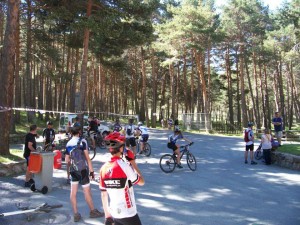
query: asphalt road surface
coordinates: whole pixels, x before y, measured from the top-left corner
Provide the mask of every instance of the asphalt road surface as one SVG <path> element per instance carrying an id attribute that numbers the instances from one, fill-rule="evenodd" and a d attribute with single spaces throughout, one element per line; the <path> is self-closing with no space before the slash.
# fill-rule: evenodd
<path id="1" fill-rule="evenodd" d="M 150 157 L 138 156 L 137 162 L 145 178 L 145 186 L 134 186 L 138 212 L 143 225 L 185 225 L 189 224 L 198 225 L 300 225 L 300 172 L 278 167 L 274 165 L 268 166 L 259 161 L 257 165 L 244 164 L 244 143 L 242 138 L 224 137 L 186 133 L 185 136 L 196 143 L 189 148 L 196 157 L 198 166 L 196 171 L 192 172 L 183 161 L 183 169 L 176 168 L 174 172 L 169 174 L 163 173 L 159 166 L 159 159 L 162 154 L 171 152 L 166 146 L 167 138 L 170 132 L 166 130 L 157 130 L 151 129 L 149 142 L 152 147 L 152 153 Z M 0 218 L 0 225 L 47 224 L 67 225 L 72 224 L 103 224 L 104 219 L 89 219 L 89 210 L 85 202 L 81 188 L 78 194 L 78 207 L 83 219 L 77 223 L 73 223 L 73 215 L 69 201 L 70 186 L 66 184 L 65 164 L 61 170 L 54 170 L 53 185 L 53 190 L 45 195 L 40 193 L 32 192 L 28 188 L 24 188 L 24 175 L 12 177 L 0 177 L 0 213 L 13 211 L 17 210 L 15 204 L 19 203 L 29 206 L 35 206 L 45 202 L 49 204 L 63 204 L 62 208 L 53 210 L 49 213 L 34 214 L 29 223 L 25 214 Z M 104 150 L 99 149 L 93 164 L 96 172 L 109 157 L 109 154 Z M 93 181 L 91 186 L 95 206 L 102 211 L 100 193 L 97 183 Z"/>

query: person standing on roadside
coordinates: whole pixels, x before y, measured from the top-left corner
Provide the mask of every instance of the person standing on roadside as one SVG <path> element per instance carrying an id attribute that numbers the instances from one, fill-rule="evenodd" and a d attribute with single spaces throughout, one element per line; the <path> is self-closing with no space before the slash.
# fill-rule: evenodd
<path id="1" fill-rule="evenodd" d="M 268 165 L 272 164 L 271 163 L 271 153 L 272 145 L 271 140 L 272 142 L 272 137 L 269 130 L 267 128 L 264 132 L 264 133 L 261 138 L 261 142 L 262 146 L 261 147 L 263 150 L 263 155 L 265 160 L 265 164 Z"/>
<path id="2" fill-rule="evenodd" d="M 77 199 L 78 185 L 81 184 L 86 202 L 90 210 L 90 218 L 94 218 L 103 217 L 104 215 L 103 213 L 98 211 L 94 206 L 92 198 L 91 190 L 90 185 L 90 177 L 94 180 L 94 171 L 93 166 L 88 154 L 87 144 L 86 140 L 80 137 L 80 127 L 71 128 L 72 135 L 72 139 L 67 143 L 66 148 L 66 159 L 65 157 L 66 163 L 71 162 L 72 156 L 72 151 L 79 145 L 81 150 L 83 151 L 86 166 L 84 170 L 78 171 L 71 169 L 72 165 L 70 165 L 71 185 L 70 199 L 72 207 L 74 214 L 74 222 L 77 222 L 81 220 L 81 215 L 78 211 L 77 203 Z"/>
<path id="3" fill-rule="evenodd" d="M 48 121 L 47 124 L 47 129 L 46 127 L 43 131 L 42 137 L 44 138 L 44 144 L 45 146 L 50 145 L 51 145 L 51 148 L 47 148 L 53 150 L 53 143 L 52 143 L 55 139 L 55 132 L 53 128 L 53 124 L 52 121 Z"/>
<path id="4" fill-rule="evenodd" d="M 133 150 L 134 155 L 136 155 L 136 140 L 135 136 L 137 127 L 133 124 L 134 120 L 134 119 L 130 118 L 132 119 L 129 119 L 128 123 L 125 128 L 126 136 L 125 135 L 126 139 L 126 146 L 130 148 L 131 148 L 132 152 Z"/>
<path id="5" fill-rule="evenodd" d="M 252 129 L 253 125 L 254 124 L 250 122 L 249 124 L 248 122 L 248 127 L 245 131 L 244 136 L 244 141 L 246 142 L 245 151 L 245 155 L 244 153 L 245 159 L 245 164 L 249 163 L 248 162 L 248 153 L 250 149 L 250 157 L 252 166 L 257 164 L 254 160 L 254 156 L 253 152 L 254 148 L 254 134 Z"/>
<path id="6" fill-rule="evenodd" d="M 283 133 L 282 131 L 283 129 L 283 121 L 281 117 L 280 116 L 279 112 L 275 112 L 275 115 L 273 119 L 272 118 L 272 123 L 274 126 L 275 133 L 275 137 L 276 137 L 279 144 L 280 147 L 282 143 L 281 142 L 282 137 Z"/>
<path id="7" fill-rule="evenodd" d="M 122 158 L 125 142 L 125 137 L 118 132 L 114 132 L 105 137 L 106 146 L 111 154 L 111 159 L 101 167 L 100 174 L 99 187 L 101 191 L 102 202 L 105 215 L 105 225 L 140 225 L 142 224 L 138 215 L 134 196 L 133 185 L 136 184 L 143 186 L 145 182 L 140 170 L 134 168 L 130 162 L 125 162 Z"/>
<path id="8" fill-rule="evenodd" d="M 32 178 L 32 173 L 30 172 L 28 167 L 30 158 L 30 153 L 36 151 L 36 147 L 37 127 L 36 125 L 31 125 L 30 128 L 30 132 L 26 134 L 25 139 L 25 143 L 23 156 L 26 160 L 27 164 L 27 168 L 25 178 L 25 182 L 24 186 L 26 187 L 30 187 L 34 182 L 34 181 Z"/>

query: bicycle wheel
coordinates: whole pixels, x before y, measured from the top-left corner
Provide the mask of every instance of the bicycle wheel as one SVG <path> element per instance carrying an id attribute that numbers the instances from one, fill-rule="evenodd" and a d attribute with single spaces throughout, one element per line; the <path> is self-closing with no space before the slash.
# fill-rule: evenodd
<path id="1" fill-rule="evenodd" d="M 173 156 L 174 155 L 168 154 L 163 155 L 160 159 L 160 160 L 159 164 L 162 171 L 166 173 L 170 173 L 174 171 L 176 164 L 175 160 Z"/>
<path id="2" fill-rule="evenodd" d="M 89 146 L 88 149 L 89 156 L 91 160 L 93 160 L 96 154 L 96 148 L 93 148 Z"/>
<path id="3" fill-rule="evenodd" d="M 143 154 L 148 157 L 149 156 L 151 155 L 151 148 L 150 144 L 146 142 L 145 144 L 144 142 L 144 147 Z"/>
<path id="4" fill-rule="evenodd" d="M 188 152 L 187 153 L 187 160 L 188 168 L 189 166 L 190 170 L 195 171 L 197 168 L 197 163 L 196 159 L 192 153 Z"/>
<path id="5" fill-rule="evenodd" d="M 95 140 L 97 145 L 102 149 L 105 149 L 106 147 L 106 146 L 105 142 L 103 138 L 99 136 L 99 138 L 98 136 L 96 140 Z"/>
<path id="6" fill-rule="evenodd" d="M 263 154 L 261 150 L 257 150 L 254 152 L 254 156 L 256 160 L 260 160 L 263 156 Z"/>

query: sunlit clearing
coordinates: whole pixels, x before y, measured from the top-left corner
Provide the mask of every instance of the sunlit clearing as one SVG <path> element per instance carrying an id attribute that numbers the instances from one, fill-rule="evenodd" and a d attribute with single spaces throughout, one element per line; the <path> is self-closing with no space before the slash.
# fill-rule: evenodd
<path id="1" fill-rule="evenodd" d="M 156 208 L 161 210 L 162 211 L 172 211 L 171 207 L 170 209 L 166 207 L 166 206 L 161 203 L 161 202 L 148 199 L 143 198 L 139 198 L 138 201 L 138 203 L 144 207 L 149 208 Z"/>
<path id="2" fill-rule="evenodd" d="M 230 194 L 231 190 L 229 189 L 223 189 L 211 188 L 210 190 L 217 193 L 225 195 L 226 194 Z"/>
<path id="3" fill-rule="evenodd" d="M 263 177 L 267 182 L 280 184 L 291 185 L 296 185 L 300 186 L 300 174 L 296 174 L 280 173 L 261 172 L 259 172 L 257 173 L 261 176 L 262 174 L 263 176 Z"/>

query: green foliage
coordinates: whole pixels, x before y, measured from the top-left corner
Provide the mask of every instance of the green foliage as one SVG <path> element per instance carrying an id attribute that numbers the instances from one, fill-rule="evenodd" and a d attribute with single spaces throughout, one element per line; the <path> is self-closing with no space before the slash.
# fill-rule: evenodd
<path id="1" fill-rule="evenodd" d="M 14 149 L 10 149 L 10 153 L 9 155 L 5 155 L 4 157 L 4 155 L 0 156 L 0 163 L 3 163 L 16 162 L 24 160 L 23 156 L 23 152 L 22 150 Z"/>
<path id="2" fill-rule="evenodd" d="M 287 153 L 300 156 L 300 144 L 283 144 L 283 145 L 279 147 L 276 151 L 284 153 Z"/>

